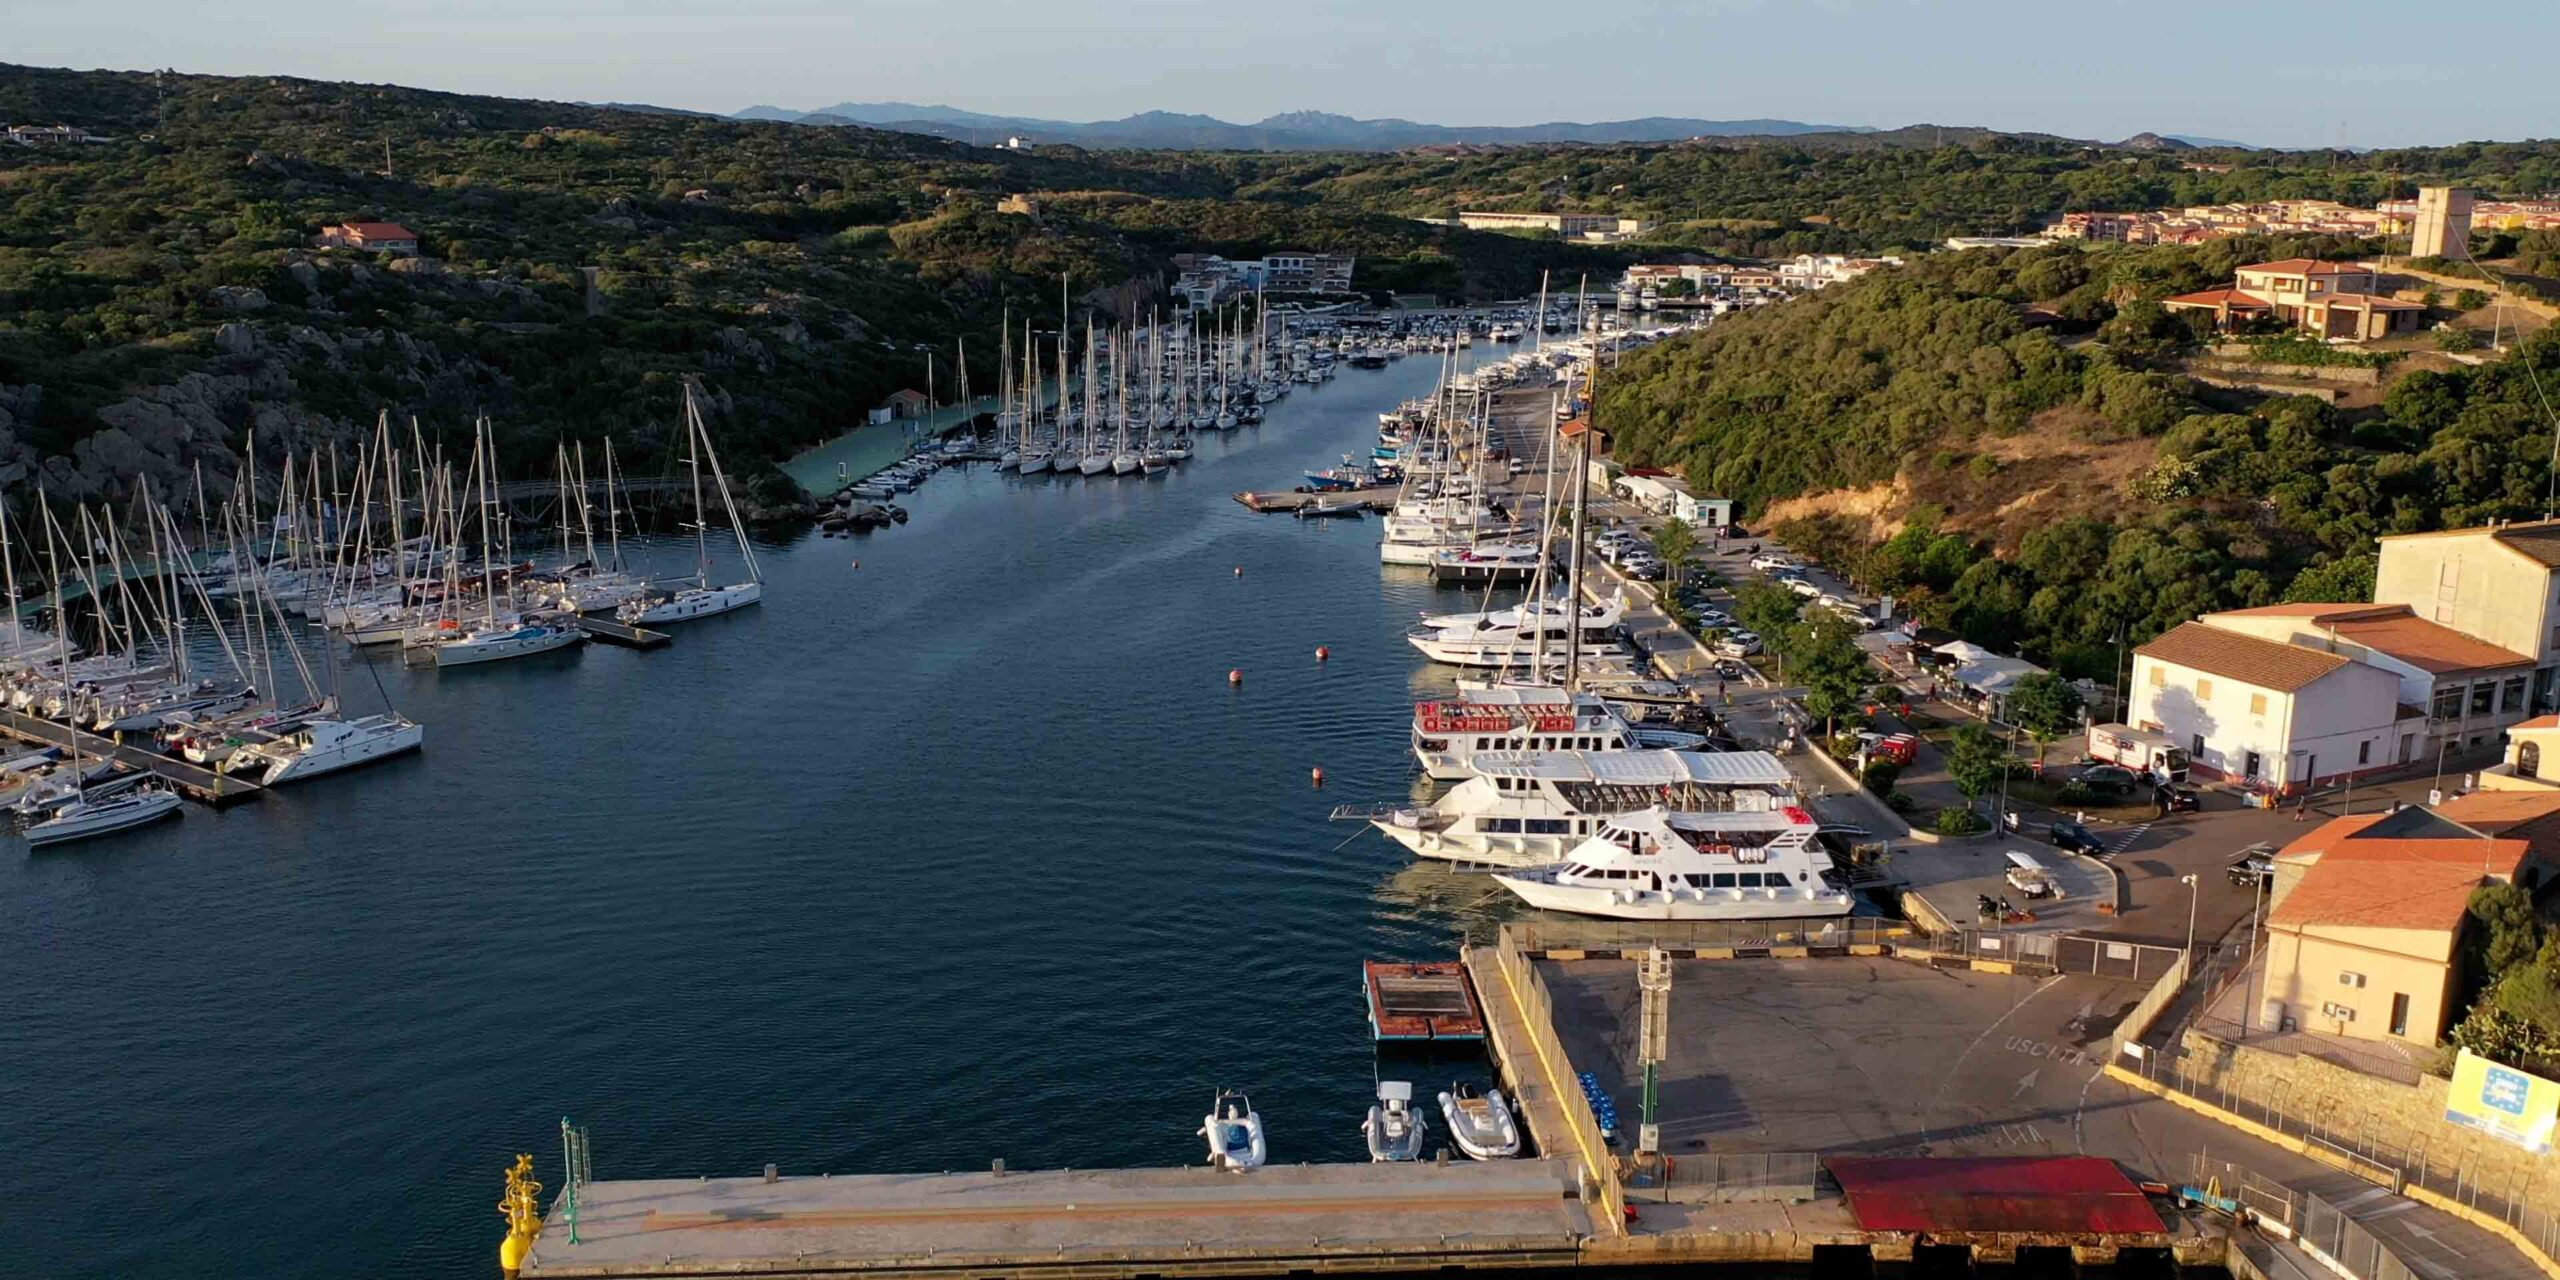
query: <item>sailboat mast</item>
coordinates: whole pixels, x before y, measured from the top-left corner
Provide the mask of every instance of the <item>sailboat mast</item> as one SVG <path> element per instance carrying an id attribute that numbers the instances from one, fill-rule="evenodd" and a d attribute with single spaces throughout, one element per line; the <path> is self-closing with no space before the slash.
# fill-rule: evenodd
<path id="1" fill-rule="evenodd" d="M 695 529 L 697 536 L 697 576 L 699 585 L 706 589 L 710 586 L 707 546 L 707 522 L 703 502 L 698 431 L 694 429 L 694 412 L 693 385 L 689 380 L 684 386 L 684 406 L 688 427 L 688 462 L 696 511 Z"/>

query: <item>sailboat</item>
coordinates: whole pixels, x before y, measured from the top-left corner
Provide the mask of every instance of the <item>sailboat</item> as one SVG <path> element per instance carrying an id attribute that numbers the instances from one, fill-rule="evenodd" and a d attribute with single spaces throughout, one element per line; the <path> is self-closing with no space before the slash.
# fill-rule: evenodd
<path id="1" fill-rule="evenodd" d="M 52 815 L 27 827 L 26 836 L 31 849 L 105 835 L 175 816 L 180 811 L 181 799 L 172 791 L 155 787 L 138 787 L 110 797 L 93 799 L 86 793 L 87 779 L 81 772 L 80 734 L 76 727 L 70 733 L 73 798 L 55 809 Z M 55 618 L 63 617 L 60 589 L 61 576 L 57 559 L 52 575 Z M 53 556 L 54 531 L 49 511 L 47 515 L 48 555 Z"/>
<path id="2" fill-rule="evenodd" d="M 700 412 L 692 383 L 685 387 L 685 410 L 690 433 L 688 457 L 696 509 L 694 527 L 697 537 L 697 572 L 693 585 L 669 595 L 630 601 L 617 610 L 616 617 L 629 626 L 652 626 L 710 616 L 757 604 L 761 598 L 760 571 Z M 748 577 L 746 581 L 719 587 L 711 586 L 706 519 L 703 503 L 702 467 L 707 460 Z"/>
<path id="3" fill-rule="evenodd" d="M 435 641 L 430 652 L 439 669 L 536 655 L 583 643 L 586 633 L 570 625 L 533 620 L 510 613 L 501 616 L 498 608 L 499 580 L 495 568 L 488 508 L 494 501 L 491 479 L 495 466 L 485 418 L 478 425 L 474 459 L 475 478 L 481 490 L 480 515 L 483 558 L 482 580 L 484 611 L 482 625 L 454 637 Z"/>

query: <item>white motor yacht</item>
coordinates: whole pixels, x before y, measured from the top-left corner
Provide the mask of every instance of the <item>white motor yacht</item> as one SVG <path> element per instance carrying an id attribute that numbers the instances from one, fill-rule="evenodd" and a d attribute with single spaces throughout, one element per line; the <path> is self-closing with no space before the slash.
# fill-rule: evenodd
<path id="1" fill-rule="evenodd" d="M 350 720 L 322 719 L 307 721 L 276 739 L 239 747 L 235 756 L 265 770 L 258 780 L 268 787 L 318 776 L 420 749 L 424 727 L 397 714 L 387 713 Z"/>
<path id="2" fill-rule="evenodd" d="M 1477 776 L 1476 759 L 1485 753 L 1564 750 L 1613 751 L 1647 749 L 1694 751 L 1705 745 L 1704 735 L 1635 724 L 1599 695 L 1542 686 L 1499 686 L 1449 699 L 1416 702 L 1411 732 L 1412 749 L 1424 772 L 1433 779 L 1455 781 Z"/>
<path id="3" fill-rule="evenodd" d="M 1413 1086 L 1406 1081 L 1384 1081 L 1378 1087 L 1378 1102 L 1370 1108 L 1362 1127 L 1373 1162 L 1382 1163 L 1413 1161 L 1420 1157 L 1427 1135 L 1425 1121 L 1411 1109 Z"/>
<path id="4" fill-rule="evenodd" d="M 1439 1095 L 1437 1100 L 1453 1140 L 1463 1153 L 1478 1161 L 1516 1157 L 1521 1147 L 1519 1129 L 1499 1089 L 1480 1091 L 1472 1084 L 1460 1083 Z"/>
<path id="5" fill-rule="evenodd" d="M 1409 642 L 1431 660 L 1449 665 L 1475 667 L 1526 667 L 1543 651 L 1557 657 L 1571 633 L 1578 627 L 1583 645 L 1599 651 L 1616 648 L 1615 631 L 1624 617 L 1622 596 L 1608 601 L 1586 604 L 1568 614 L 1561 600 L 1542 602 L 1539 606 L 1479 615 L 1448 615 L 1450 622 L 1432 618 L 1408 634 Z"/>
<path id="6" fill-rule="evenodd" d="M 1200 1131 L 1207 1142 L 1210 1166 L 1238 1170 L 1256 1168 L 1265 1163 L 1267 1153 L 1263 1123 L 1242 1091 L 1221 1090 L 1217 1095 Z"/>
<path id="7" fill-rule="evenodd" d="M 1495 880 L 1533 907 L 1618 919 L 1701 920 L 1844 916 L 1852 909 L 1852 895 L 1825 880 L 1829 857 L 1814 840 L 1818 825 L 1808 811 L 1791 804 L 1775 813 L 1692 813 L 1650 808 L 1614 817 L 1557 863 L 1495 874 Z"/>
<path id="8" fill-rule="evenodd" d="M 25 837 L 33 849 L 111 834 L 177 815 L 183 803 L 175 792 L 155 787 L 139 787 L 105 799 L 76 799 L 56 810 L 52 816 L 28 827 Z"/>
<path id="9" fill-rule="evenodd" d="M 1597 832 L 1611 816 L 1658 805 L 1686 811 L 1772 814 L 1798 803 L 1793 779 L 1781 761 L 1767 752 L 1567 751 L 1483 753 L 1474 758 L 1478 774 L 1425 805 L 1361 812 L 1355 805 L 1340 812 L 1343 817 L 1365 817 L 1382 833 L 1418 856 L 1487 866 L 1528 867 L 1552 863 Z"/>

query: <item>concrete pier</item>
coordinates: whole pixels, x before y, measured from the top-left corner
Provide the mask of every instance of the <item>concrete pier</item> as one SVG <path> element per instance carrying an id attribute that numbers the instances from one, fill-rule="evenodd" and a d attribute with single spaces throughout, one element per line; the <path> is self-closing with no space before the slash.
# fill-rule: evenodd
<path id="1" fill-rule="evenodd" d="M 749 1274 L 766 1277 L 962 1275 L 968 1277 L 1147 1277 L 1572 1265 L 1591 1225 L 1564 1165 L 1551 1161 L 1459 1162 L 1448 1164 L 1347 1164 L 1276 1166 L 1242 1172 L 1197 1168 L 593 1182 L 581 1188 L 577 1244 L 556 1202 L 521 1273 L 525 1277 L 644 1277 Z"/>

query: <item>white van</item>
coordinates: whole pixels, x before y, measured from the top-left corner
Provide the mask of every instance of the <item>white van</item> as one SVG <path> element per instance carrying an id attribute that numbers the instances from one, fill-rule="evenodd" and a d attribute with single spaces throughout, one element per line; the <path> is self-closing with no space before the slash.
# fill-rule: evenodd
<path id="1" fill-rule="evenodd" d="M 2046 868 L 2032 855 L 2023 851 L 2011 850 L 2005 856 L 2010 865 L 2005 878 L 2011 887 L 2026 897 L 2038 898 L 2054 894 L 2055 887 Z"/>

